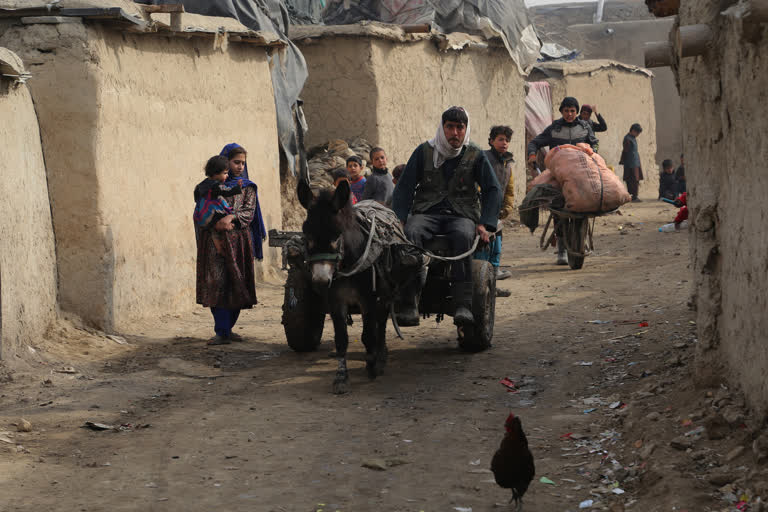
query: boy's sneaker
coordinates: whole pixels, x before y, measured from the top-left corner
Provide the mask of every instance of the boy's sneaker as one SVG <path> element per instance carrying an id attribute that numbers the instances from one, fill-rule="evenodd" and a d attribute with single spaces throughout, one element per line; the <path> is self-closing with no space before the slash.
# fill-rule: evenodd
<path id="1" fill-rule="evenodd" d="M 507 289 L 500 288 L 496 288 L 496 297 L 507 297 L 511 296 L 511 291 Z"/>
<path id="2" fill-rule="evenodd" d="M 497 281 L 506 279 L 511 277 L 511 272 L 507 271 L 508 270 L 503 270 L 497 267 L 496 270 L 496 279 Z"/>

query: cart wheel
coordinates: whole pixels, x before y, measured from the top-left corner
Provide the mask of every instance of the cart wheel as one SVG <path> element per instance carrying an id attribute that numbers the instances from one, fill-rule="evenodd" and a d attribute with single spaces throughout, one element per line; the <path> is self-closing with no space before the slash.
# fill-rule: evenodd
<path id="1" fill-rule="evenodd" d="M 312 291 L 309 278 L 301 271 L 297 269 L 290 269 L 285 285 L 282 321 L 288 345 L 296 352 L 308 352 L 317 350 L 321 341 L 325 317 L 325 313 L 320 297 Z"/>
<path id="2" fill-rule="evenodd" d="M 472 260 L 473 295 L 472 310 L 474 321 L 473 325 L 464 325 L 458 332 L 458 341 L 460 349 L 469 352 L 479 352 L 490 348 L 492 340 L 495 320 L 496 284 L 494 267 L 487 261 Z"/>
<path id="3" fill-rule="evenodd" d="M 571 251 L 584 254 L 586 246 L 586 241 L 588 225 L 588 218 L 574 218 L 569 220 L 566 229 L 566 234 L 570 251 L 567 252 L 568 265 L 572 269 L 577 270 L 583 268 L 584 256 L 571 255 Z"/>

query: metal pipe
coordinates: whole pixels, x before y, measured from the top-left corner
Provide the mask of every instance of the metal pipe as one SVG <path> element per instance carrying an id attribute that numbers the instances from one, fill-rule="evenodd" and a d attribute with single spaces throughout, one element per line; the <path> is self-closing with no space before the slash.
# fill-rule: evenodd
<path id="1" fill-rule="evenodd" d="M 644 49 L 645 68 L 663 67 L 670 66 L 672 63 L 672 46 L 670 42 L 666 41 L 662 41 L 656 42 L 645 43 Z"/>
<path id="2" fill-rule="evenodd" d="M 599 0 L 597 1 L 596 12 L 594 18 L 594 23 L 601 23 L 603 18 L 605 0 Z"/>

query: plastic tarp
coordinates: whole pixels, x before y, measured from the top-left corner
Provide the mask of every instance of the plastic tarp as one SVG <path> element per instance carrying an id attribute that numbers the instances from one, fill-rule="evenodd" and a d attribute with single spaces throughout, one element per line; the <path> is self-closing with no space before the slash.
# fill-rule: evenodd
<path id="1" fill-rule="evenodd" d="M 291 172 L 295 173 L 295 157 L 300 153 L 298 140 L 303 134 L 297 133 L 294 117 L 294 108 L 298 110 L 297 117 L 301 118 L 301 114 L 297 101 L 308 75 L 307 65 L 303 56 L 299 50 L 287 37 L 289 18 L 288 9 L 282 0 L 142 0 L 136 3 L 157 5 L 182 3 L 186 12 L 203 15 L 235 18 L 249 29 L 275 32 L 288 46 L 279 52 L 273 52 L 270 57 L 271 76 L 273 85 L 277 116 L 278 135 L 281 148 L 288 157 L 287 161 Z"/>
<path id="2" fill-rule="evenodd" d="M 329 0 L 323 19 L 324 23 L 328 25 L 341 25 L 352 24 L 365 20 L 370 20 L 393 24 L 417 24 L 434 22 L 434 9 L 428 0 L 358 0 L 354 1 L 344 0 Z"/>
<path id="3" fill-rule="evenodd" d="M 286 7 L 292 24 L 302 25 L 309 24 L 322 24 L 323 16 L 323 12 L 326 6 L 326 0 L 285 0 Z"/>
<path id="4" fill-rule="evenodd" d="M 436 29 L 444 33 L 461 32 L 471 34 L 481 34 L 487 37 L 500 37 L 521 74 L 528 74 L 539 58 L 541 43 L 534 27 L 529 18 L 527 9 L 523 0 L 328 0 L 329 4 L 325 12 L 324 21 L 327 25 L 338 24 L 350 24 L 368 20 L 399 24 L 432 23 Z"/>
<path id="5" fill-rule="evenodd" d="M 553 113 L 550 84 L 544 81 L 528 83 L 529 89 L 525 99 L 525 124 L 526 132 L 534 137 L 544 131 L 553 121 L 552 111 Z"/>
<path id="6" fill-rule="evenodd" d="M 555 43 L 544 43 L 542 46 L 540 51 L 541 55 L 540 62 L 553 61 L 571 61 L 577 58 L 581 52 L 577 50 L 572 50 Z"/>

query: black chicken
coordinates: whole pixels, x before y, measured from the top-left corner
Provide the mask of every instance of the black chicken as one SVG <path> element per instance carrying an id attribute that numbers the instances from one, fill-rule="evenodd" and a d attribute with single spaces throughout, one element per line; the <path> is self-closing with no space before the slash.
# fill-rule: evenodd
<path id="1" fill-rule="evenodd" d="M 512 498 L 515 502 L 517 512 L 522 512 L 522 498 L 535 475 L 534 459 L 529 449 L 526 436 L 522 429 L 521 419 L 510 413 L 505 423 L 506 433 L 499 448 L 492 457 L 491 468 L 498 486 L 512 490 Z"/>

